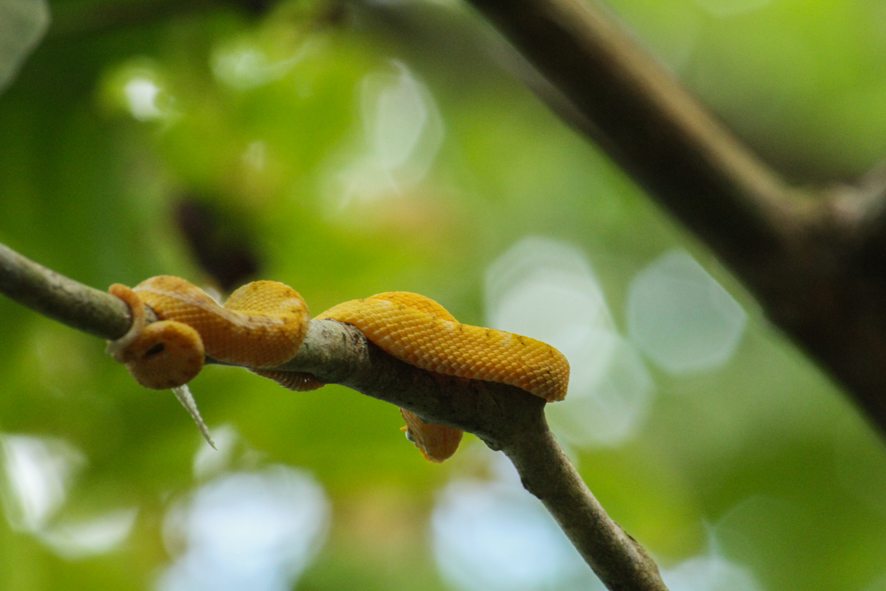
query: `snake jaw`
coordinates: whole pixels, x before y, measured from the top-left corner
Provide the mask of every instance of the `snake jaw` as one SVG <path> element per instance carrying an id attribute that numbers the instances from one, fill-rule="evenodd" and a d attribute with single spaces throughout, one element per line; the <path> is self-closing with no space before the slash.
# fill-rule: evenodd
<path id="1" fill-rule="evenodd" d="M 194 421 L 206 441 L 213 449 L 217 449 L 215 444 L 210 434 L 209 430 L 200 413 L 195 400 L 187 385 L 186 384 L 172 388 L 172 392 Z"/>

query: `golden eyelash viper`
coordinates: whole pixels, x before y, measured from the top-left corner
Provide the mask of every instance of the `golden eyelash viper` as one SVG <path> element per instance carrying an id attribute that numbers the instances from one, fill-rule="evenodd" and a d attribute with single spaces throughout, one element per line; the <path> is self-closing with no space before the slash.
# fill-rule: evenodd
<path id="1" fill-rule="evenodd" d="M 131 288 L 115 283 L 108 291 L 126 302 L 132 311 L 133 323 L 128 333 L 108 346 L 115 359 L 125 364 L 137 381 L 145 387 L 159 389 L 182 387 L 199 373 L 206 356 L 224 362 L 245 366 L 292 389 L 312 389 L 324 385 L 310 375 L 272 370 L 295 356 L 305 336 L 310 321 L 307 306 L 297 291 L 282 283 L 271 281 L 255 281 L 236 289 L 222 305 L 197 286 L 175 276 L 155 276 Z M 336 305 L 315 317 L 351 324 L 361 331 L 368 340 L 395 358 L 422 369 L 440 374 L 512 385 L 551 402 L 564 399 L 569 373 L 568 361 L 557 349 L 534 339 L 498 330 L 461 324 L 435 300 L 411 292 L 388 292 Z M 453 455 L 463 434 L 453 427 L 425 422 L 415 414 L 401 408 L 408 436 L 429 460 L 439 462 Z M 144 304 L 152 308 L 159 321 L 145 323 Z"/>

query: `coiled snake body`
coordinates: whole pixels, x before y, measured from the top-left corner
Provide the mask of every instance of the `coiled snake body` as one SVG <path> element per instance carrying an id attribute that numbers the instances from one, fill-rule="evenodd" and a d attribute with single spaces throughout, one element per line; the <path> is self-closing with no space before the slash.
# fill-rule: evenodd
<path id="1" fill-rule="evenodd" d="M 295 356 L 305 336 L 310 321 L 307 306 L 296 290 L 276 281 L 255 281 L 238 288 L 222 305 L 192 283 L 174 276 L 155 276 L 131 289 L 116 283 L 108 291 L 124 300 L 132 310 L 133 324 L 128 333 L 110 345 L 111 354 L 124 363 L 138 382 L 146 387 L 160 389 L 181 387 L 198 374 L 207 356 L 222 362 L 245 366 L 294 390 L 314 389 L 324 384 L 308 375 L 273 370 Z M 315 317 L 352 324 L 383 351 L 409 364 L 439 374 L 513 385 L 550 402 L 564 399 L 570 368 L 564 356 L 552 346 L 530 338 L 497 330 L 461 324 L 438 303 L 422 295 L 408 292 L 388 292 L 336 305 Z M 429 460 L 440 462 L 454 453 L 463 434 L 457 428 L 426 422 L 413 413 L 401 408 L 408 436 Z M 144 304 L 153 310 L 159 321 L 148 324 L 144 318 Z"/>

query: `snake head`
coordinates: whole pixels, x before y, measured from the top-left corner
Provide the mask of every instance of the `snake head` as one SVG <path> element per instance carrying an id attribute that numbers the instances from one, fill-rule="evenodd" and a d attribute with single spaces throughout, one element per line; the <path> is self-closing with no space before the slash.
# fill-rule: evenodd
<path id="1" fill-rule="evenodd" d="M 182 386 L 196 377 L 204 363 L 205 352 L 201 337 L 195 329 L 183 323 L 175 321 L 158 321 L 145 326 L 140 336 L 125 348 L 117 353 L 118 360 L 124 363 L 135 379 L 144 387 L 155 389 L 166 389 Z"/>

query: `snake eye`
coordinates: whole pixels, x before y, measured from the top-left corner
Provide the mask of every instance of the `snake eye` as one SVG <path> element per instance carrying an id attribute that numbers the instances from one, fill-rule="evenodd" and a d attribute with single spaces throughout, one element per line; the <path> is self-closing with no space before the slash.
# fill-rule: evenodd
<path id="1" fill-rule="evenodd" d="M 164 352 L 165 348 L 165 343 L 159 342 L 146 350 L 143 356 L 145 359 L 149 359 Z"/>
<path id="2" fill-rule="evenodd" d="M 413 433 L 407 428 L 404 433 L 407 440 L 412 443 L 415 444 L 416 442 Z"/>

